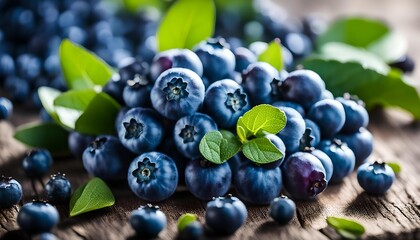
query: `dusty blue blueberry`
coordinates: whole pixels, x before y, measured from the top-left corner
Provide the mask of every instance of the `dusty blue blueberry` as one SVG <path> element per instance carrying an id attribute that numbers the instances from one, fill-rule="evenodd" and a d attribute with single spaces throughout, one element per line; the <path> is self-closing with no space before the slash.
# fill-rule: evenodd
<path id="1" fill-rule="evenodd" d="M 344 125 L 346 118 L 346 116 L 343 105 L 338 101 L 329 99 L 324 99 L 313 104 L 308 113 L 307 118 L 315 122 L 319 126 L 321 133 L 321 137 L 324 139 L 329 139 L 333 137 L 341 130 Z"/>
<path id="2" fill-rule="evenodd" d="M 284 196 L 283 196 L 275 198 L 271 201 L 269 210 L 269 214 L 271 218 L 272 218 L 277 222 L 284 225 L 291 221 L 294 218 L 296 210 L 296 206 L 293 200 L 290 199 Z"/>
<path id="3" fill-rule="evenodd" d="M 45 149 L 35 149 L 30 151 L 28 155 L 23 159 L 22 165 L 25 173 L 28 177 L 33 178 L 40 178 L 44 176 L 49 170 L 53 162 L 53 159 L 49 151 Z"/>
<path id="4" fill-rule="evenodd" d="M 48 203 L 37 201 L 24 204 L 20 209 L 17 216 L 17 222 L 21 229 L 29 233 L 36 233 L 49 232 L 59 221 L 59 216 L 58 212 L 55 207 L 54 207 Z"/>
<path id="5" fill-rule="evenodd" d="M 47 183 L 45 186 L 45 190 L 47 197 L 49 203 L 56 204 L 62 204 L 67 203 L 70 199 L 72 191 L 72 189 L 71 185 L 69 181 L 65 176 L 65 174 L 58 173 L 51 176 L 51 178 Z"/>
<path id="6" fill-rule="evenodd" d="M 138 237 L 148 239 L 157 237 L 160 232 L 166 227 L 167 223 L 167 219 L 165 215 L 157 206 L 152 206 L 150 203 L 137 209 L 131 212 L 130 219 L 130 223 L 132 227 L 135 231 Z"/>
<path id="7" fill-rule="evenodd" d="M 14 179 L 10 177 L 7 177 L 1 176 L 0 181 L 0 209 L 7 208 L 8 208 L 18 203 L 21 199 L 23 194 L 22 193 L 22 188 L 19 182 L 18 182 Z"/>
<path id="8" fill-rule="evenodd" d="M 381 195 L 385 193 L 392 185 L 395 179 L 395 175 L 392 169 L 385 163 L 380 163 L 375 161 L 374 163 L 365 163 L 360 166 L 357 171 L 357 179 L 361 187 L 368 193 L 372 194 Z"/>
<path id="9" fill-rule="evenodd" d="M 0 120 L 8 119 L 12 114 L 13 110 L 13 106 L 12 102 L 8 99 L 3 97 L 0 97 Z"/>
<path id="10" fill-rule="evenodd" d="M 346 143 L 348 147 L 352 150 L 355 156 L 356 164 L 356 166 L 360 165 L 366 161 L 372 152 L 373 150 L 373 137 L 371 133 L 366 129 L 364 128 L 360 128 L 357 132 L 350 134 L 340 134 L 336 135 L 336 138 Z"/>

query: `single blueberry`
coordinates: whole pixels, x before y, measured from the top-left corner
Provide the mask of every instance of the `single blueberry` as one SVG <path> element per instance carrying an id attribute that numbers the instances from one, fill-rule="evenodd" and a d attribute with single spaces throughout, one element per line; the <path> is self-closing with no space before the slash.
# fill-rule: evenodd
<path id="1" fill-rule="evenodd" d="M 62 204 L 67 203 L 70 199 L 72 190 L 71 185 L 69 181 L 65 176 L 65 174 L 57 173 L 59 174 L 56 174 L 52 175 L 50 179 L 45 186 L 45 190 L 49 203 L 56 204 Z"/>
<path id="2" fill-rule="evenodd" d="M 374 163 L 365 163 L 360 166 L 357 171 L 357 179 L 361 187 L 368 193 L 372 194 L 381 195 L 385 193 L 392 185 L 395 178 L 395 175 L 392 169 L 385 163 L 380 163 L 375 161 Z"/>
<path id="3" fill-rule="evenodd" d="M 53 159 L 49 151 L 45 149 L 35 149 L 30 151 L 26 157 L 24 158 L 22 163 L 23 169 L 26 175 L 31 178 L 40 178 L 44 176 L 49 170 L 53 162 Z"/>
<path id="4" fill-rule="evenodd" d="M 282 196 L 276 198 L 272 200 L 270 204 L 269 213 L 270 217 L 274 219 L 277 222 L 283 225 L 288 223 L 294 218 L 296 210 L 296 206 L 293 200 L 290 199 L 284 196 Z"/>
<path id="5" fill-rule="evenodd" d="M 22 198 L 22 188 L 19 182 L 18 182 L 14 179 L 10 177 L 7 177 L 1 176 L 0 181 L 0 209 L 7 208 L 8 208 L 18 203 Z"/>
<path id="6" fill-rule="evenodd" d="M 131 212 L 130 219 L 130 223 L 132 227 L 135 231 L 138 237 L 143 238 L 153 238 L 157 237 L 160 232 L 166 227 L 167 223 L 167 219 L 164 213 L 160 210 L 158 206 L 152 206 L 150 203 L 137 209 Z"/>
<path id="7" fill-rule="evenodd" d="M 59 221 L 59 216 L 58 212 L 55 207 L 54 207 L 48 203 L 37 201 L 32 202 L 24 204 L 20 209 L 17 216 L 17 222 L 21 229 L 29 233 L 36 233 L 49 232 Z"/>

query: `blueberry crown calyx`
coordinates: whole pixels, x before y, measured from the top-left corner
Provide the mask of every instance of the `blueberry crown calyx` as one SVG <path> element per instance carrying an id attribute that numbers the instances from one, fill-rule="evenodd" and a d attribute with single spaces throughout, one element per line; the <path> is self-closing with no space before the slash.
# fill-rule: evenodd
<path id="1" fill-rule="evenodd" d="M 189 93 L 187 90 L 188 83 L 184 82 L 182 78 L 172 78 L 167 84 L 167 85 L 163 90 L 166 94 L 166 99 L 170 101 L 174 100 L 175 101 L 179 101 L 180 99 L 188 97 Z"/>
<path id="2" fill-rule="evenodd" d="M 90 145 L 90 152 L 93 152 L 99 149 L 107 142 L 107 138 L 105 137 L 100 137 L 102 138 L 98 138 L 93 141 Z"/>
<path id="3" fill-rule="evenodd" d="M 227 93 L 227 98 L 225 104 L 226 106 L 230 108 L 234 111 L 239 111 L 244 107 L 245 107 L 247 103 L 246 98 L 246 94 L 242 93 L 240 89 L 238 88 L 232 93 Z"/>

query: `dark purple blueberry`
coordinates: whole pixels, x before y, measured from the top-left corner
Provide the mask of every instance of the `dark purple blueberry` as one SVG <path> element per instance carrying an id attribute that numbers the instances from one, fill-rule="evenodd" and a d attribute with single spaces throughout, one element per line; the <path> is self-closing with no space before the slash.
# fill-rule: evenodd
<path id="1" fill-rule="evenodd" d="M 328 99 L 324 99 L 313 104 L 308 113 L 307 118 L 315 122 L 319 127 L 321 131 L 321 137 L 324 139 L 330 139 L 341 130 L 344 125 L 346 118 L 346 116 L 343 105 L 339 101 Z"/>
<path id="2" fill-rule="evenodd" d="M 357 179 L 361 187 L 368 193 L 372 194 L 381 195 L 385 193 L 392 185 L 395 178 L 395 175 L 391 167 L 390 167 L 385 163 L 380 163 L 375 161 L 374 163 L 365 163 L 360 166 L 357 171 Z"/>
<path id="3" fill-rule="evenodd" d="M 274 67 L 269 64 L 265 62 L 256 62 L 249 65 L 243 73 L 243 80 L 242 84 L 245 90 L 248 94 L 251 101 L 252 105 L 256 105 L 264 103 L 272 103 L 279 99 L 278 83 L 280 82 L 279 73 Z"/>
<path id="4" fill-rule="evenodd" d="M 309 153 L 303 152 L 296 152 L 287 158 L 281 166 L 282 173 L 284 186 L 286 190 L 290 193 L 293 198 L 300 199 L 310 199 L 315 197 L 323 191 L 324 191 L 327 186 L 326 175 L 325 170 L 322 164 L 318 158 L 313 155 Z"/>

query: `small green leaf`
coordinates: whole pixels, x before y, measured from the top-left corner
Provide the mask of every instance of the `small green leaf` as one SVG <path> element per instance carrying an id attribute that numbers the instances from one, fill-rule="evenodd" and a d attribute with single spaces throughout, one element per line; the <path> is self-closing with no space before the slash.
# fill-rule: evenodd
<path id="1" fill-rule="evenodd" d="M 401 167 L 398 163 L 394 162 L 386 162 L 386 164 L 390 167 L 391 167 L 395 174 L 397 174 L 401 172 Z"/>
<path id="2" fill-rule="evenodd" d="M 115 119 L 120 109 L 119 104 L 111 97 L 105 93 L 101 92 L 92 99 L 87 107 L 81 116 L 77 120 L 75 124 L 75 130 L 81 133 L 90 135 L 111 134 L 115 134 Z"/>
<path id="3" fill-rule="evenodd" d="M 73 195 L 70 201 L 70 216 L 72 217 L 84 213 L 114 205 L 115 199 L 111 191 L 105 182 L 99 178 L 93 178 L 86 184 L 77 189 Z"/>
<path id="4" fill-rule="evenodd" d="M 381 74 L 373 70 L 364 68 L 360 63 L 352 62 L 341 62 L 333 60 L 328 60 L 316 58 L 308 59 L 301 63 L 305 69 L 309 69 L 318 73 L 325 82 L 328 89 L 336 96 L 340 96 L 347 92 L 351 94 L 356 95 L 366 103 L 367 110 L 377 105 L 388 107 L 398 107 L 411 113 L 416 119 L 420 119 L 420 97 L 416 88 L 403 79 L 401 74 L 391 70 L 387 75 Z"/>
<path id="5" fill-rule="evenodd" d="M 157 44 L 159 51 L 163 51 L 175 48 L 185 48 L 192 49 L 195 45 L 204 40 L 205 40 L 213 35 L 215 23 L 215 7 L 212 0 L 202 0 L 198 1 L 194 0 L 178 0 L 173 4 L 160 24 L 157 33 Z"/>
<path id="6" fill-rule="evenodd" d="M 283 157 L 283 153 L 268 139 L 264 137 L 259 137 L 261 138 L 256 138 L 244 143 L 243 148 L 243 154 L 250 160 L 259 164 L 265 164 L 273 162 L 278 160 L 282 158 Z"/>
<path id="7" fill-rule="evenodd" d="M 391 31 L 391 30 L 384 22 L 373 19 L 354 17 L 345 18 L 339 19 L 332 24 L 330 26 L 324 33 L 317 38 L 316 45 L 319 50 L 324 45 L 331 42 L 339 42 L 351 45 L 355 47 L 363 48 L 378 56 L 384 61 L 388 63 L 395 61 L 406 54 L 407 50 L 407 41 L 397 34 Z"/>
<path id="8" fill-rule="evenodd" d="M 247 137 L 246 133 L 247 133 L 245 129 L 239 124 L 237 124 L 237 132 L 240 142 L 242 143 L 247 141 Z"/>
<path id="9" fill-rule="evenodd" d="M 113 73 L 113 69 L 93 53 L 80 46 L 73 43 L 66 39 L 61 42 L 59 52 L 61 65 L 64 77 L 66 81 L 67 85 L 70 89 L 81 89 L 92 88 L 98 85 L 102 87 L 110 80 Z"/>
<path id="10" fill-rule="evenodd" d="M 262 135 L 266 133 L 276 134 L 283 129 L 286 123 L 286 117 L 283 111 L 279 109 L 268 104 L 262 104 L 254 107 L 238 119 L 237 126 L 237 131 L 243 144 L 245 142 L 244 135 L 247 138 L 250 136 L 257 136 Z M 243 132 L 245 129 L 245 134 Z M 244 130 L 238 128 L 242 128 Z"/>
<path id="11" fill-rule="evenodd" d="M 241 143 L 239 141 L 232 133 L 228 131 L 222 130 L 222 132 L 217 131 L 213 131 L 206 133 L 204 137 L 201 139 L 199 147 L 201 153 L 207 160 L 216 164 L 221 164 L 235 155 L 239 151 L 241 147 Z"/>
<path id="12" fill-rule="evenodd" d="M 55 121 L 59 122 L 59 119 L 55 111 L 54 105 L 54 101 L 61 93 L 61 92 L 53 88 L 43 86 L 43 87 L 38 88 L 38 95 L 42 104 L 44 108 L 47 112 Z"/>
<path id="13" fill-rule="evenodd" d="M 60 106 L 77 110 L 83 111 L 86 109 L 90 102 L 97 94 L 94 89 L 83 89 L 81 90 L 71 90 L 66 92 L 55 98 L 54 103 L 55 106 Z"/>
<path id="14" fill-rule="evenodd" d="M 278 70 L 282 70 L 284 67 L 282 56 L 282 50 L 281 46 L 280 41 L 277 37 L 269 44 L 266 50 L 259 55 L 258 60 L 259 61 L 266 62 L 268 63 Z"/>
<path id="15" fill-rule="evenodd" d="M 343 218 L 331 217 L 327 217 L 327 223 L 333 228 L 342 236 L 349 239 L 356 239 L 360 237 L 364 234 L 365 230 L 365 228 L 359 223 L 353 220 L 351 220 Z"/>
<path id="16" fill-rule="evenodd" d="M 134 13 L 147 7 L 154 7 L 158 9 L 163 9 L 165 6 L 166 2 L 161 0 L 123 0 L 124 5 L 125 9 L 129 10 L 129 11 Z"/>
<path id="17" fill-rule="evenodd" d="M 181 215 L 178 220 L 177 223 L 178 230 L 179 232 L 183 230 L 190 224 L 196 221 L 197 221 L 198 218 L 197 215 L 189 213 L 184 213 L 186 214 Z"/>
<path id="18" fill-rule="evenodd" d="M 32 123 L 20 126 L 16 131 L 14 135 L 14 138 L 29 146 L 33 147 L 42 148 L 48 149 L 53 155 L 58 156 L 65 156 L 69 155 L 68 144 L 68 135 L 69 133 L 56 123 L 52 122 L 46 123 Z"/>

